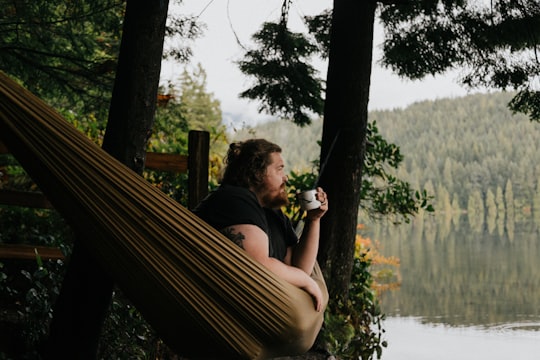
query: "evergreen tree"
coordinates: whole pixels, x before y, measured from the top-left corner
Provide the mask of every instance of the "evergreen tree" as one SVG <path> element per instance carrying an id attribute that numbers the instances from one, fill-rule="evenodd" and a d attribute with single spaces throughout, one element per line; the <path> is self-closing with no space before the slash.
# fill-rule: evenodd
<path id="1" fill-rule="evenodd" d="M 452 222 L 454 226 L 458 227 L 462 211 L 459 202 L 459 200 L 456 194 L 453 194 L 452 201 L 452 207 L 453 211 Z"/>
<path id="2" fill-rule="evenodd" d="M 506 206 L 506 214 L 505 212 L 506 217 L 505 226 L 506 231 L 510 240 L 513 241 L 514 237 L 514 232 L 516 216 L 515 211 L 515 204 L 513 188 L 512 181 L 509 179 L 506 184 L 504 194 L 504 198 Z"/>
<path id="3" fill-rule="evenodd" d="M 492 190 L 488 188 L 486 195 L 486 221 L 488 226 L 488 230 L 490 234 L 492 233 L 495 227 L 497 218 L 497 206 L 495 200 L 495 195 L 494 195 Z"/>
<path id="4" fill-rule="evenodd" d="M 475 190 L 469 197 L 467 208 L 467 214 L 470 226 L 473 230 L 477 232 L 481 232 L 484 221 L 485 210 L 483 201 L 482 196 L 479 190 Z"/>
<path id="5" fill-rule="evenodd" d="M 454 190 L 453 170 L 452 169 L 452 161 L 448 156 L 445 160 L 443 170 L 442 176 L 442 180 L 444 185 L 448 190 L 449 192 L 453 192 Z"/>
<path id="6" fill-rule="evenodd" d="M 190 130 L 202 130 L 209 131 L 222 127 L 222 115 L 220 101 L 216 99 L 212 93 L 208 93 L 206 88 L 207 82 L 207 76 L 206 71 L 202 68 L 201 64 L 197 64 L 196 68 L 191 73 L 185 68 L 180 77 L 180 82 L 179 93 L 177 103 L 181 104 L 184 110 L 183 114 L 188 124 Z"/>
<path id="7" fill-rule="evenodd" d="M 452 212 L 452 207 L 450 197 L 450 195 L 448 191 L 444 186 L 438 184 L 437 188 L 436 197 L 435 195 L 436 201 L 436 211 L 440 211 L 441 212 L 446 216 L 450 216 Z"/>
<path id="8" fill-rule="evenodd" d="M 190 73 L 186 68 L 180 78 L 179 96 L 177 102 L 182 110 L 183 117 L 186 121 L 190 130 L 203 130 L 208 131 L 211 135 L 211 140 L 210 147 L 211 157 L 222 157 L 226 154 L 228 140 L 226 134 L 226 129 L 223 121 L 220 101 L 215 98 L 213 94 L 207 91 L 207 75 L 201 64 L 197 64 L 196 68 Z"/>

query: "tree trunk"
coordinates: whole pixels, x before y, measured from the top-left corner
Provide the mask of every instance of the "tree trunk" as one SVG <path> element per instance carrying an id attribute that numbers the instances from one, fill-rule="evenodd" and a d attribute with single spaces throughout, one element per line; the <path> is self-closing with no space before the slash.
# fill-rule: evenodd
<path id="1" fill-rule="evenodd" d="M 127 5 L 118 65 L 103 148 L 116 158 L 138 173 L 143 173 L 147 143 L 152 130 L 155 114 L 163 48 L 163 43 L 168 7 L 168 0 L 151 1 L 137 0 L 129 0 Z"/>
<path id="2" fill-rule="evenodd" d="M 318 259 L 328 282 L 331 299 L 347 299 L 353 262 L 360 196 L 361 179 L 365 149 L 372 56 L 376 0 L 361 1 L 355 0 L 334 0 L 329 59 L 321 154 L 321 164 L 328 156 L 328 162 L 323 170 L 320 183 L 329 195 L 330 209 L 323 219 L 321 234 L 321 245 Z"/>

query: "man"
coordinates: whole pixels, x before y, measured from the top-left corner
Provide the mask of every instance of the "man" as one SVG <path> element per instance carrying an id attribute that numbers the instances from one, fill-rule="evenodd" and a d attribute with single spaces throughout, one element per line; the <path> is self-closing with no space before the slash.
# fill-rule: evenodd
<path id="1" fill-rule="evenodd" d="M 317 199 L 322 203 L 319 208 L 308 211 L 305 219 L 306 223 L 299 241 L 290 221 L 279 208 L 288 204 L 286 187 L 287 177 L 280 147 L 263 139 L 253 139 L 245 141 L 231 144 L 225 159 L 226 166 L 221 183 L 218 189 L 208 195 L 194 211 L 197 215 L 224 234 L 242 248 L 251 256 L 279 277 L 298 287 L 303 289 L 313 297 L 316 311 L 321 311 L 323 299 L 322 291 L 317 284 L 310 276 L 316 261 L 319 243 L 320 219 L 328 209 L 327 196 L 321 188 L 317 188 Z"/>

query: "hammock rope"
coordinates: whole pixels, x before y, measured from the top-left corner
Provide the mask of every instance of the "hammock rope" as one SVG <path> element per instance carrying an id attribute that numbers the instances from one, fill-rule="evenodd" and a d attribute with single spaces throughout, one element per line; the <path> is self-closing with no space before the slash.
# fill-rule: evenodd
<path id="1" fill-rule="evenodd" d="M 323 313 L 315 312 L 311 297 L 305 292 L 276 277 L 221 234 L 98 147 L 41 100 L 0 72 L 0 138 L 56 208 L 79 234 L 86 247 L 114 279 L 164 341 L 179 354 L 191 358 L 206 358 L 210 357 L 260 359 L 304 353 L 312 345 L 323 321 Z M 317 267 L 314 276 L 325 294 L 327 289 Z"/>

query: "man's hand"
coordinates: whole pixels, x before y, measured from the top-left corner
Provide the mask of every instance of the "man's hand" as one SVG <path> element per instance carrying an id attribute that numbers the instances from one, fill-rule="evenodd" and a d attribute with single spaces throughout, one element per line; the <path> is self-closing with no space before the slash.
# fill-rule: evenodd
<path id="1" fill-rule="evenodd" d="M 314 303 L 316 312 L 320 312 L 322 310 L 323 302 L 323 295 L 321 290 L 318 284 L 310 277 L 309 280 L 308 284 L 304 287 L 302 289 L 312 296 Z"/>
<path id="2" fill-rule="evenodd" d="M 321 203 L 321 207 L 307 211 L 306 216 L 306 220 L 310 221 L 319 220 L 327 211 L 329 207 L 327 195 L 321 187 L 317 187 L 316 199 Z"/>

